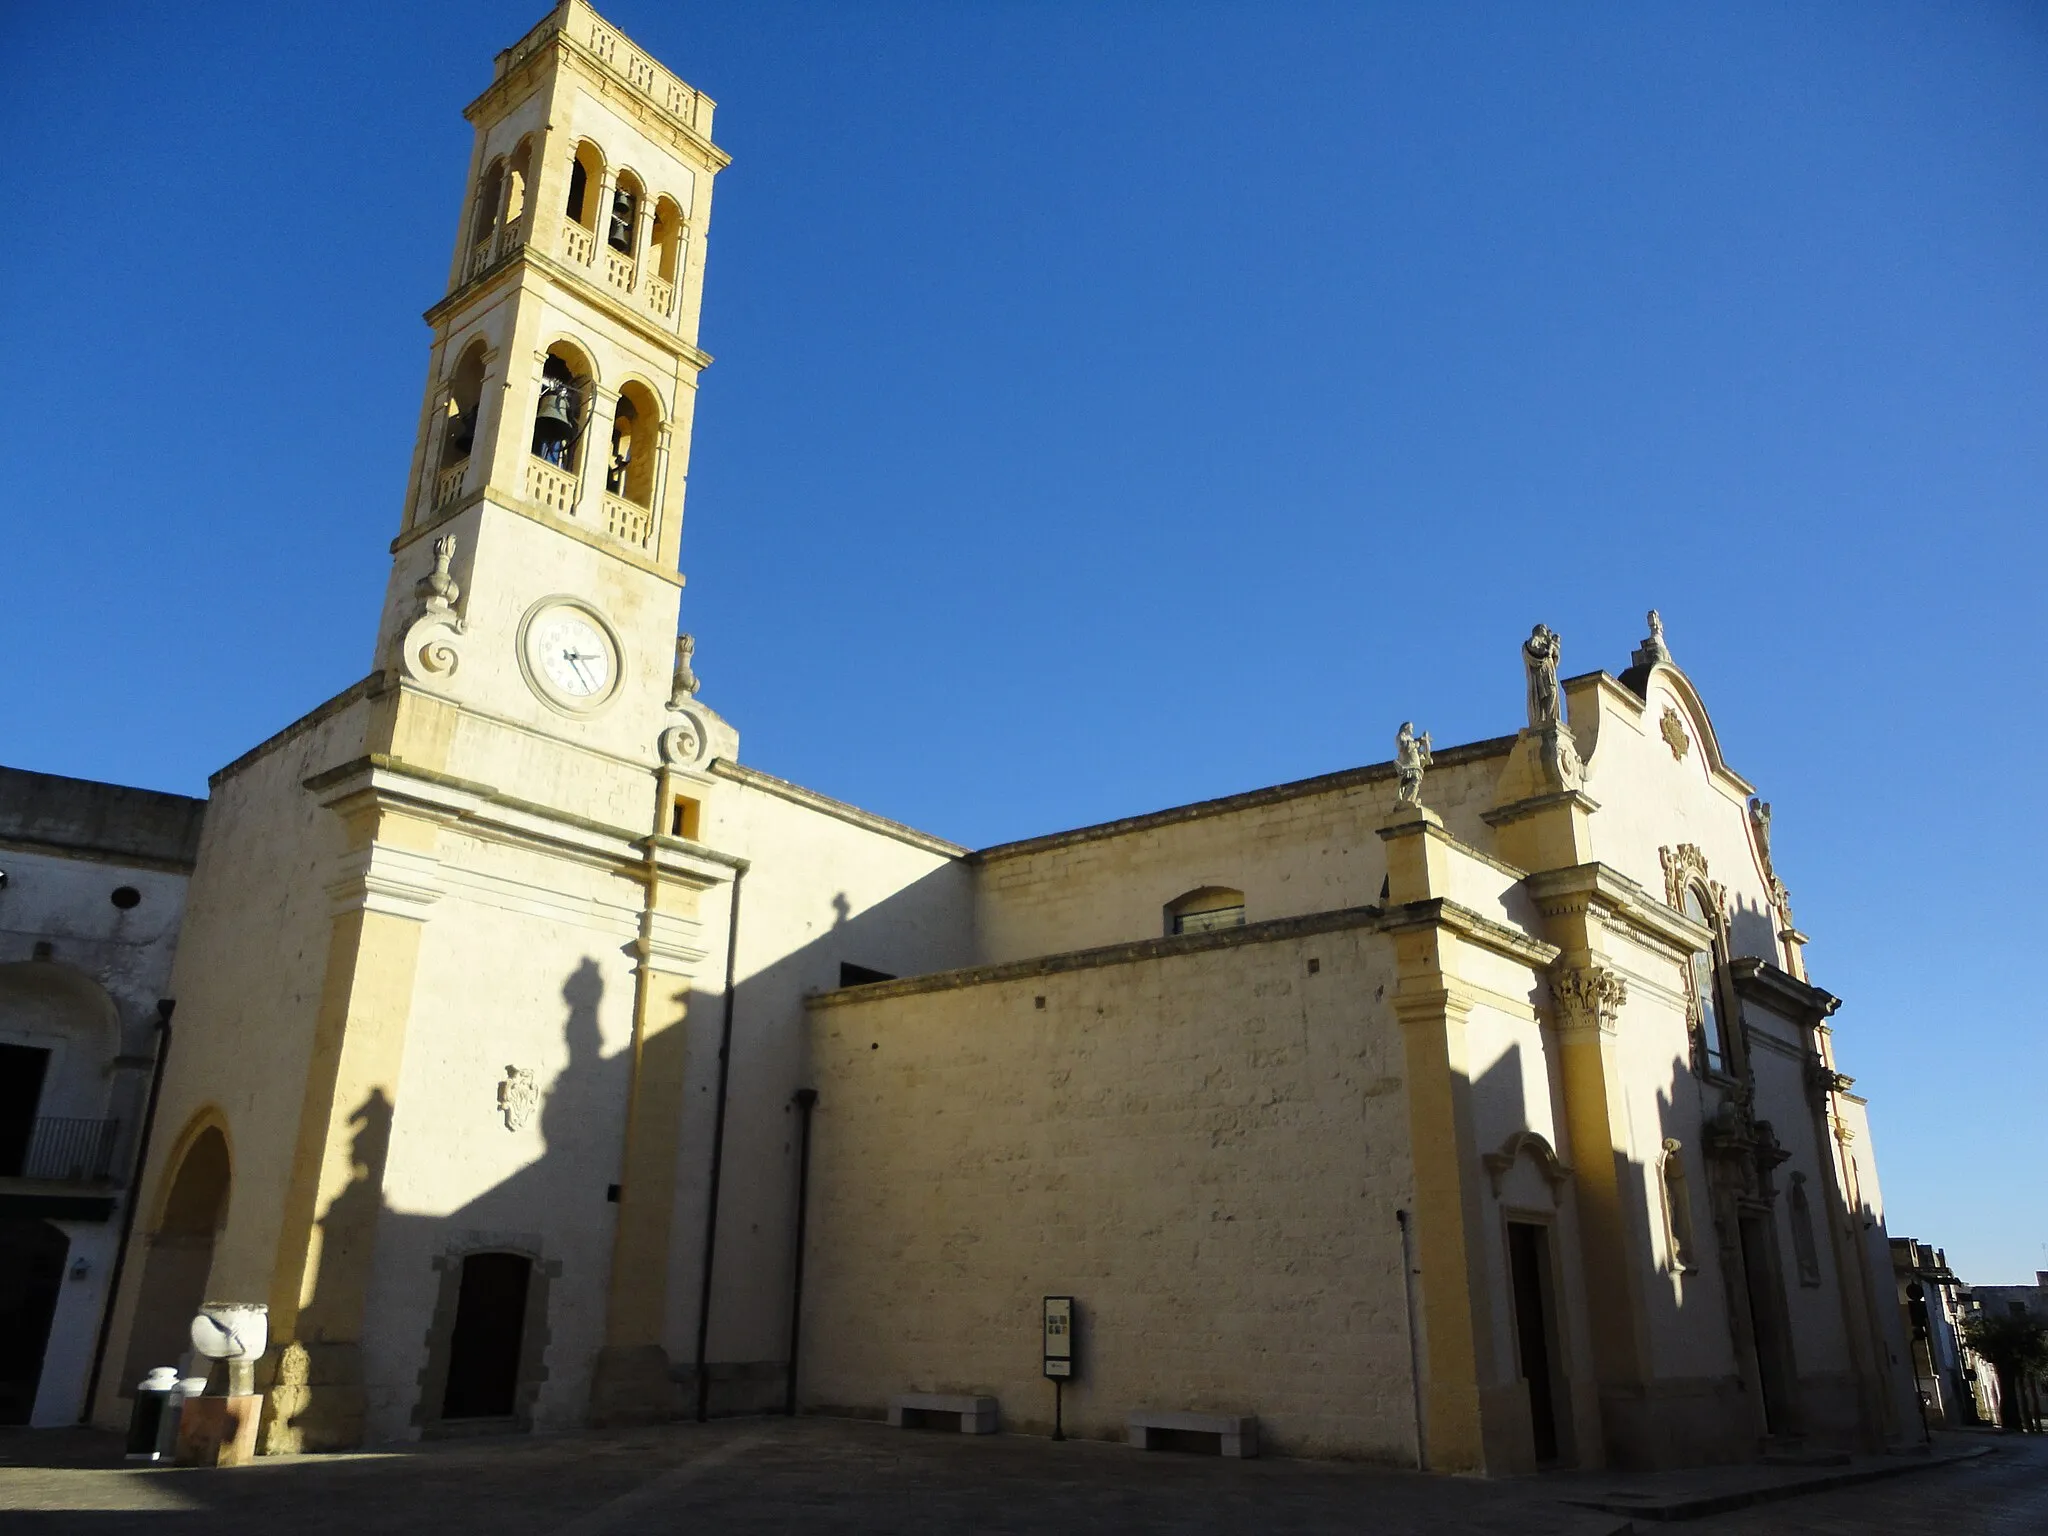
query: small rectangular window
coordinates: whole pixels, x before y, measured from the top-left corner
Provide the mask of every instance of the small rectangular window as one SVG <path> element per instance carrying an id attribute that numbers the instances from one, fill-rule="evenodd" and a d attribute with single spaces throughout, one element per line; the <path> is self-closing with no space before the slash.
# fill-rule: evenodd
<path id="1" fill-rule="evenodd" d="M 677 837 L 695 841 L 699 835 L 700 805 L 698 801 L 684 796 L 677 796 L 674 801 L 672 814 L 671 835 Z"/>

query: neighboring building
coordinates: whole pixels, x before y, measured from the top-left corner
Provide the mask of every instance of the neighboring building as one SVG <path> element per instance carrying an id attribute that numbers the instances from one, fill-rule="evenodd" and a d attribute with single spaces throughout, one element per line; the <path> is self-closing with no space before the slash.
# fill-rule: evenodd
<path id="1" fill-rule="evenodd" d="M 1985 1312 L 2028 1316 L 2048 1327 L 2048 1271 L 2038 1271 L 2034 1286 L 1973 1286 L 1970 1292 L 1976 1305 Z M 2038 1372 L 2020 1383 L 2021 1412 L 2038 1428 L 2044 1420 L 2044 1404 L 2048 1404 L 2048 1372 Z M 1994 1374 L 1985 1369 L 1980 1375 L 1989 1376 Z"/>
<path id="2" fill-rule="evenodd" d="M 1922 1402 L 1932 1426 L 1956 1428 L 1996 1421 L 1997 1389 L 1994 1372 L 1980 1371 L 1962 1341 L 1961 1326 L 1973 1309 L 1971 1292 L 1949 1268 L 1944 1251 L 1909 1238 L 1892 1238 L 1890 1248 L 1903 1327 L 1911 1344 L 1913 1368 Z"/>
<path id="3" fill-rule="evenodd" d="M 1655 626 L 1628 670 L 1560 679 L 1548 630 L 1523 648 L 1529 721 L 1514 735 L 1269 789 L 973 853 L 738 765 L 735 731 L 696 699 L 677 575 L 712 179 L 711 106 L 577 0 L 567 0 L 509 51 L 469 113 L 477 138 L 447 295 L 432 308 L 428 386 L 370 675 L 215 774 L 171 991 L 180 1006 L 138 1208 L 138 1253 L 121 1287 L 96 1415 L 111 1424 L 142 1370 L 174 1361 L 201 1296 L 269 1304 L 267 1450 L 336 1448 L 396 1437 L 646 1419 L 780 1402 L 874 1414 L 904 1389 L 995 1392 L 1013 1426 L 1049 1425 L 1050 1393 L 1036 1374 L 1040 1296 L 1077 1297 L 1082 1364 L 1065 1400 L 1071 1430 L 1113 1437 L 1135 1407 L 1250 1410 L 1274 1447 L 1475 1471 L 1731 1459 L 1805 1441 L 1874 1447 L 1918 1433 L 1864 1106 L 1834 1066 L 1831 995 L 1809 982 L 1762 805 L 1725 761 L 1706 709 Z M 807 1219 L 798 1361 L 792 1233 Z"/>
<path id="4" fill-rule="evenodd" d="M 158 1000 L 165 996 L 205 802 L 188 798 L 0 767 L 0 1315 L 9 1319 L 0 1357 L 0 1424 L 64 1425 L 79 1421 L 127 1212 L 128 1189 L 161 1033 Z"/>

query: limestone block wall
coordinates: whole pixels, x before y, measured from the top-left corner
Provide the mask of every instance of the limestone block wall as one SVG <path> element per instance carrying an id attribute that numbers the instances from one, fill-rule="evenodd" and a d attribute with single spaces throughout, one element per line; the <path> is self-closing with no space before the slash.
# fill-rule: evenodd
<path id="1" fill-rule="evenodd" d="M 532 1391 L 530 1418 L 537 1429 L 580 1424 L 590 1399 L 590 1369 L 603 1338 L 616 1207 L 606 1189 L 621 1178 L 636 986 L 633 954 L 642 894 L 636 881 L 544 852 L 443 832 L 441 877 L 449 888 L 424 924 L 396 1103 L 344 1107 L 363 1116 L 361 1137 L 389 1136 L 363 1339 L 368 1440 L 415 1435 L 440 1412 L 421 1376 L 435 1330 L 445 1333 L 452 1319 L 436 1315 L 444 1266 L 468 1252 L 495 1247 L 530 1254 L 547 1273 L 545 1375 Z M 536 1113 L 514 1126 L 497 1098 L 510 1066 L 532 1074 L 540 1095 Z M 664 999 L 663 1020 L 684 1006 Z M 375 1197 L 350 1189 L 336 1201 Z"/>
<path id="2" fill-rule="evenodd" d="M 1415 1414 L 1398 1211 L 1412 1196 L 1401 1043 L 1385 1000 L 1395 981 L 1391 945 L 1365 928 L 1310 932 L 1281 925 L 977 973 L 964 985 L 818 1000 L 811 1017 L 817 1104 L 800 1399 L 812 1409 L 876 1414 L 905 1389 L 994 1393 L 1012 1427 L 1048 1430 L 1053 1390 L 1041 1377 L 1039 1311 L 1045 1293 L 1078 1298 L 1080 1368 L 1065 1405 L 1069 1433 L 1119 1439 L 1126 1413 L 1140 1406 L 1257 1412 L 1268 1442 L 1283 1451 L 1413 1462 Z"/>
<path id="3" fill-rule="evenodd" d="M 987 964 L 1162 935 L 1165 905 L 1186 892 L 1209 884 L 1244 891 L 1248 922 L 1375 904 L 1387 872 L 1383 845 L 1374 830 L 1391 814 L 1396 788 L 1390 763 L 990 849 L 977 855 L 976 915 L 980 957 Z M 1445 750 L 1425 782 L 1424 799 L 1460 840 L 1479 848 L 1490 848 L 1493 835 L 1480 816 L 1492 803 L 1494 782 L 1511 741 L 1499 741 Z"/>
<path id="4" fill-rule="evenodd" d="M 953 846 L 748 770 L 727 767 L 710 787 L 703 804 L 702 840 L 749 860 L 743 883 L 719 1233 L 707 1357 L 716 1363 L 784 1361 L 787 1350 L 797 1148 L 793 1092 L 813 1081 L 804 996 L 839 987 L 842 962 L 901 977 L 948 969 L 972 960 L 971 875 Z M 669 1297 L 668 1346 L 672 1360 L 688 1360 L 694 1351 L 715 1098 L 727 892 L 703 912 L 708 942 L 719 959 L 706 968 L 704 1005 L 691 1013 L 691 1069 L 679 1155 Z M 779 1404 L 780 1379 L 768 1384 Z"/>
<path id="5" fill-rule="evenodd" d="M 331 929 L 327 880 L 343 845 L 341 824 L 302 784 L 308 776 L 361 752 L 368 710 L 359 689 L 350 689 L 214 777 L 170 986 L 179 1008 L 139 1202 L 136 1233 L 94 1414 L 101 1424 L 125 1423 L 125 1398 L 134 1385 L 127 1343 L 153 1226 L 189 1131 L 203 1117 L 219 1116 L 232 1158 L 227 1225 L 213 1254 L 209 1296 L 268 1301 Z"/>

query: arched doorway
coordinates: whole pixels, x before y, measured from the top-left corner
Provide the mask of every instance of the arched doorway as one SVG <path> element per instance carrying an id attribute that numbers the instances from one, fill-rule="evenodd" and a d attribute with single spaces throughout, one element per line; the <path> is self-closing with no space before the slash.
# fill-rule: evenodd
<path id="1" fill-rule="evenodd" d="M 48 1221 L 0 1218 L 0 1425 L 27 1425 L 31 1420 L 50 1330 L 64 1278 L 70 1238 Z"/>
<path id="2" fill-rule="evenodd" d="M 189 1323 L 206 1296 L 216 1237 L 227 1218 L 231 1179 L 229 1152 L 225 1137 L 217 1126 L 208 1126 L 191 1139 L 179 1163 L 156 1230 L 145 1237 L 147 1252 L 119 1393 L 131 1395 L 135 1382 L 154 1367 L 178 1364 L 190 1349 Z"/>
<path id="3" fill-rule="evenodd" d="M 503 1252 L 483 1252 L 466 1255 L 462 1262 L 455 1318 L 450 1339 L 448 1373 L 441 1415 L 444 1420 L 511 1417 L 515 1411 L 533 1261 L 525 1255 Z"/>

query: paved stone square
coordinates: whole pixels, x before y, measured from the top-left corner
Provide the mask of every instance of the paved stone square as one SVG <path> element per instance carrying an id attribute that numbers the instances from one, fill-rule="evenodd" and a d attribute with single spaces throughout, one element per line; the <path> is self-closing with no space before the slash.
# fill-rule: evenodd
<path id="1" fill-rule="evenodd" d="M 633 1431 L 454 1442 L 348 1456 L 278 1458 L 230 1471 L 120 1468 L 113 1436 L 20 1431 L 0 1438 L 0 1524 L 11 1536 L 135 1531 L 240 1536 L 489 1531 L 495 1536 L 593 1536 L 632 1533 L 1085 1532 L 1433 1533 L 1437 1536 L 1596 1536 L 1629 1528 L 1630 1519 L 1563 1503 L 1601 1482 L 1596 1475 L 1483 1482 L 1339 1463 L 1139 1453 L 1121 1445 L 899 1430 L 853 1421 L 759 1419 Z M 2048 1441 L 1988 1438 L 1989 1456 L 1669 1527 L 1637 1518 L 1635 1530 L 1680 1529 L 1708 1536 L 1884 1531 L 1894 1536 L 2006 1536 L 2048 1530 Z"/>

